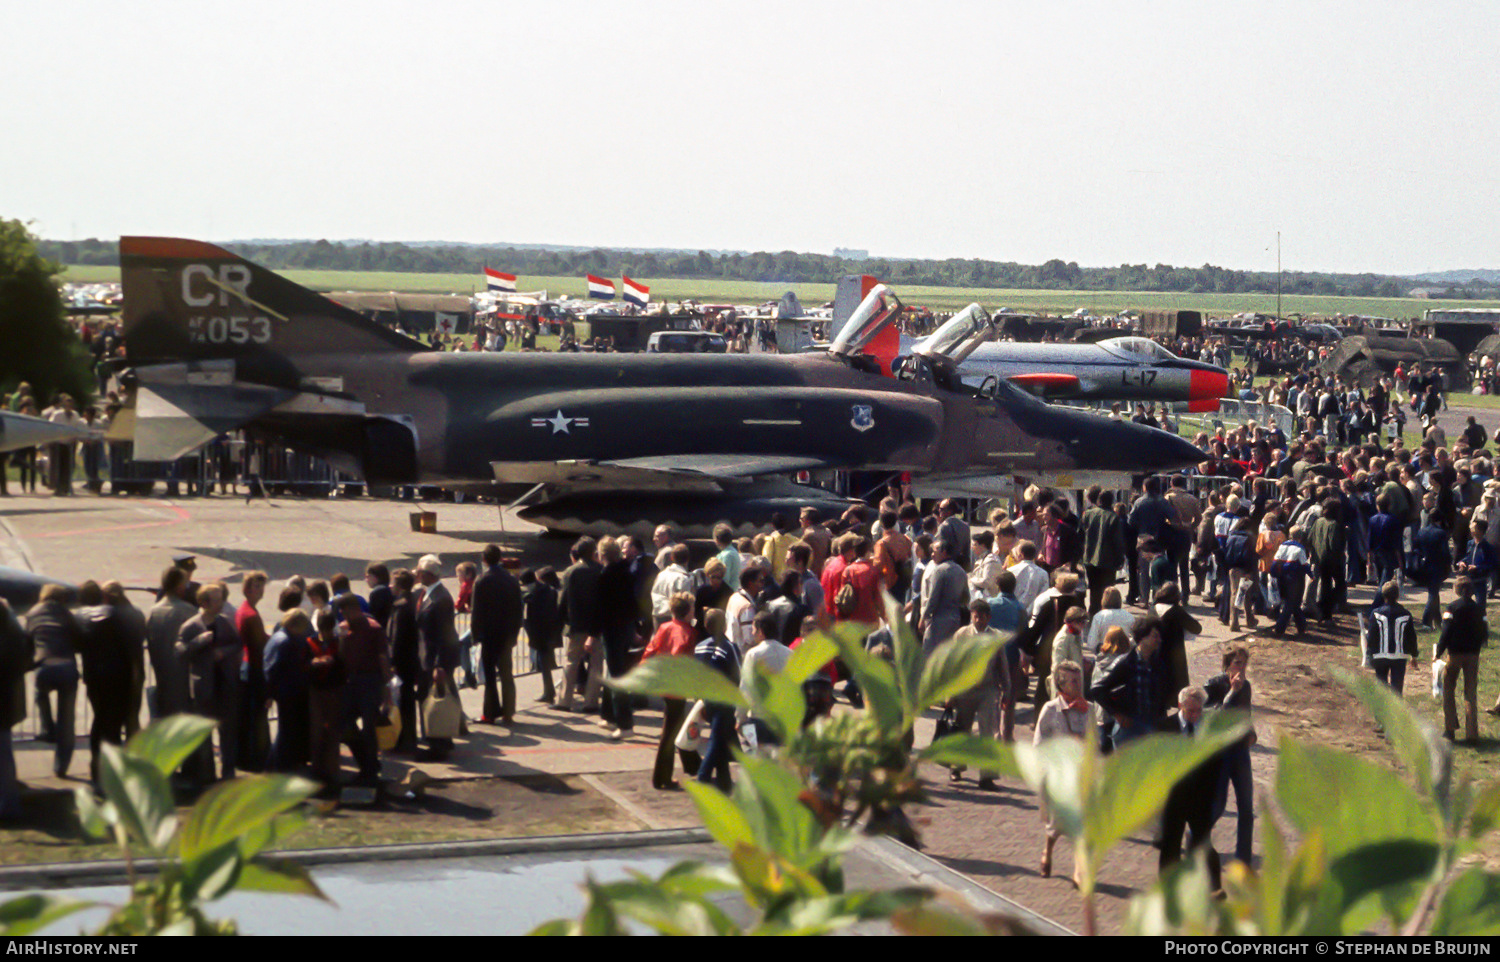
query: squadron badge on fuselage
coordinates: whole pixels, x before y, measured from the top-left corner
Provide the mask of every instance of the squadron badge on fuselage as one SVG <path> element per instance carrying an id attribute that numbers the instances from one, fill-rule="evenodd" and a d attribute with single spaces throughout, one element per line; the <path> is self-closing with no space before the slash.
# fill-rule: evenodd
<path id="1" fill-rule="evenodd" d="M 873 409 L 871 405 L 854 404 L 852 408 L 851 426 L 856 430 L 862 432 L 872 429 L 875 425 L 873 417 Z"/>

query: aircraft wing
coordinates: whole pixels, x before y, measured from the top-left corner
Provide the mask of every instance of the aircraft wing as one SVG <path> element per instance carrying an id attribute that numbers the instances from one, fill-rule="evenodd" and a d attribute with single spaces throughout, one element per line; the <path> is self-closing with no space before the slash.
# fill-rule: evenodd
<path id="1" fill-rule="evenodd" d="M 51 443 L 66 443 L 90 438 L 92 431 L 86 426 L 51 422 L 41 418 L 4 411 L 0 411 L 0 453 Z"/>
<path id="2" fill-rule="evenodd" d="M 576 461 L 542 462 L 492 462 L 491 467 L 499 483 L 566 485 L 572 488 L 587 487 L 614 490 L 720 493 L 728 483 L 764 476 L 840 466 L 820 458 L 803 456 L 713 454 L 709 455 L 675 455 L 596 462 Z"/>

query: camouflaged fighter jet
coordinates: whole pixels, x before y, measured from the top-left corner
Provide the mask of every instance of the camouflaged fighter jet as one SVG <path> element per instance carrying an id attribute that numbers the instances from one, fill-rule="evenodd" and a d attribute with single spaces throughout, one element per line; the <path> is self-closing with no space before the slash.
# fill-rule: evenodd
<path id="1" fill-rule="evenodd" d="M 917 346 L 897 378 L 888 364 L 861 351 L 894 322 L 902 306 L 883 285 L 869 292 L 824 354 L 722 355 L 437 352 L 216 246 L 188 240 L 126 236 L 121 242 L 126 354 L 135 385 L 134 437 L 138 459 L 175 459 L 228 430 L 252 428 L 329 459 L 337 468 L 377 484 L 428 484 L 470 489 L 526 484 L 523 515 L 554 530 L 629 529 L 665 521 L 695 531 L 717 521 L 762 526 L 771 511 L 829 502 L 828 492 L 786 480 L 792 473 L 868 469 L 915 472 L 933 483 L 999 475 L 1044 478 L 1055 472 L 1169 470 L 1196 462 L 1202 454 L 1174 434 L 1043 403 L 1001 380 L 971 389 L 958 378 L 957 365 L 996 331 L 991 317 L 973 304 Z"/>

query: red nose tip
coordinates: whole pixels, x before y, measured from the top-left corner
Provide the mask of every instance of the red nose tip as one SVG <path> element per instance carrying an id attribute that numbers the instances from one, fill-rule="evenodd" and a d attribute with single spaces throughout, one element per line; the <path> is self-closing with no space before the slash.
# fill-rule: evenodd
<path id="1" fill-rule="evenodd" d="M 1219 409 L 1219 399 L 1228 394 L 1228 376 L 1226 372 L 1195 369 L 1191 371 L 1189 393 L 1189 412 L 1211 412 Z"/>

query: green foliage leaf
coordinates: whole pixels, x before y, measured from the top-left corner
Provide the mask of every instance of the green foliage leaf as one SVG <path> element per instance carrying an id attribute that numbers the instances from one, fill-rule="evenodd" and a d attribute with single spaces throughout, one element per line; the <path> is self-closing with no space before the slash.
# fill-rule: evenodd
<path id="1" fill-rule="evenodd" d="M 898 912 L 918 910 L 932 899 L 933 893 L 929 889 L 905 888 L 885 892 L 863 891 L 802 900 L 790 903 L 753 931 L 755 935 L 810 936 L 829 934 L 866 920 L 887 918 Z"/>
<path id="2" fill-rule="evenodd" d="M 857 627 L 846 623 L 835 629 L 834 638 L 844 663 L 856 680 L 864 697 L 866 709 L 882 731 L 901 733 L 915 716 L 914 710 L 908 714 L 896 682 L 896 675 L 891 663 L 867 651 L 864 647 L 864 632 Z"/>
<path id="3" fill-rule="evenodd" d="M 1300 744 L 1288 738 L 1282 738 L 1277 778 L 1277 799 L 1288 818 L 1303 834 L 1319 827 L 1330 861 L 1368 845 L 1405 839 L 1417 842 L 1438 843 L 1439 827 L 1434 809 L 1395 773 L 1344 752 L 1320 746 Z"/>
<path id="4" fill-rule="evenodd" d="M 580 921 L 577 934 L 585 936 L 616 936 L 627 935 L 628 931 L 622 926 L 605 889 L 589 876 L 584 883 L 587 899 L 585 911 Z"/>
<path id="5" fill-rule="evenodd" d="M 839 650 L 836 642 L 825 633 L 818 632 L 802 639 L 801 643 L 793 652 L 781 674 L 791 679 L 799 686 L 805 681 L 812 677 L 828 663 L 838 657 Z"/>
<path id="6" fill-rule="evenodd" d="M 1429 935 L 1436 937 L 1459 937 L 1494 936 L 1500 929 L 1500 876 L 1486 872 L 1477 866 L 1467 870 L 1452 882 L 1439 905 Z"/>
<path id="7" fill-rule="evenodd" d="M 715 787 L 692 780 L 683 783 L 693 800 L 703 824 L 715 841 L 726 849 L 733 850 L 738 844 L 755 844 L 755 835 L 745 816 L 730 798 Z"/>
<path id="8" fill-rule="evenodd" d="M 128 755 L 152 764 L 167 778 L 208 738 L 216 724 L 213 720 L 191 714 L 179 714 L 162 719 L 143 729 L 130 739 L 125 750 Z"/>
<path id="9" fill-rule="evenodd" d="M 258 857 L 243 863 L 236 888 L 240 891 L 250 891 L 308 896 L 332 902 L 316 883 L 305 867 L 291 860 L 275 858 Z"/>
<path id="10" fill-rule="evenodd" d="M 607 680 L 606 684 L 622 692 L 688 699 L 702 699 L 708 702 L 728 705 L 738 708 L 749 707 L 742 692 L 721 674 L 689 655 L 653 657 L 642 662 L 623 678 Z"/>
<path id="11" fill-rule="evenodd" d="M 154 852 L 165 850 L 177 828 L 177 819 L 170 787 L 165 777 L 152 763 L 127 755 L 112 743 L 101 744 L 99 778 L 102 790 L 118 814 L 119 822 L 130 836 Z"/>
<path id="12" fill-rule="evenodd" d="M 659 879 L 659 884 L 668 891 L 686 897 L 698 897 L 739 889 L 739 882 L 732 870 L 725 866 L 711 865 L 694 861 L 683 861 L 671 866 Z"/>
<path id="13" fill-rule="evenodd" d="M 568 937 L 582 935 L 580 923 L 570 919 L 555 919 L 541 924 L 527 934 L 532 937 Z"/>
<path id="14" fill-rule="evenodd" d="M 1390 919 L 1405 919 L 1411 912 L 1423 886 L 1432 880 L 1439 864 L 1442 849 L 1436 844 L 1405 839 L 1400 839 L 1364 846 L 1334 859 L 1329 866 L 1329 897 L 1336 895 L 1337 904 L 1328 906 L 1342 918 L 1355 914 L 1347 921 L 1346 931 L 1362 931 L 1382 910 Z"/>
<path id="15" fill-rule="evenodd" d="M 1163 807 L 1173 786 L 1216 753 L 1232 745 L 1248 731 L 1248 722 L 1234 713 L 1216 712 L 1206 720 L 1201 733 L 1193 739 L 1171 734 L 1152 735 L 1134 741 L 1109 756 L 1102 766 L 1085 766 L 1090 776 L 1084 814 L 1084 834 L 1093 866 L 1097 868 L 1105 853 L 1121 840 L 1141 827 Z M 1089 754 L 1098 752 L 1090 742 Z"/>
<path id="16" fill-rule="evenodd" d="M 611 913 L 645 925 L 661 935 L 676 936 L 712 936 L 738 934 L 738 929 L 726 913 L 706 897 L 685 895 L 668 891 L 658 883 L 646 878 L 600 885 L 598 889 L 600 897 L 607 900 Z"/>
<path id="17" fill-rule="evenodd" d="M 919 753 L 918 759 L 946 765 L 973 767 L 988 771 L 1021 777 L 1015 760 L 1013 747 L 1003 742 L 970 734 L 953 734 L 933 742 Z"/>
<path id="18" fill-rule="evenodd" d="M 1494 830 L 1500 819 L 1500 781 L 1496 781 L 1484 787 L 1475 798 L 1471 811 L 1468 832 L 1471 838 L 1478 839 Z"/>
<path id="19" fill-rule="evenodd" d="M 1212 895 L 1205 850 L 1199 849 L 1172 867 L 1150 889 L 1131 900 L 1125 931 L 1131 935 L 1173 936 L 1204 936 L 1236 934 L 1232 918 L 1226 910 Z"/>
<path id="20" fill-rule="evenodd" d="M 786 744 L 800 729 L 802 720 L 806 710 L 806 700 L 799 682 L 795 682 L 783 673 L 767 671 L 762 665 L 756 664 L 747 669 L 752 673 L 750 684 L 752 692 L 752 711 L 756 718 L 769 725 L 775 730 L 782 743 Z"/>
<path id="21" fill-rule="evenodd" d="M 758 674 L 753 684 L 757 696 L 754 711 L 757 717 L 771 725 L 777 732 L 784 744 L 792 739 L 800 729 L 806 710 L 806 699 L 801 685 L 839 654 L 836 643 L 825 634 L 819 633 L 804 639 L 781 672 L 773 674 L 765 673 Z"/>
<path id="22" fill-rule="evenodd" d="M 798 861 L 799 857 L 813 850 L 822 831 L 812 812 L 800 800 L 803 784 L 796 774 L 774 761 L 744 755 L 739 761 L 746 776 L 738 780 L 733 791 L 733 800 L 751 827 L 757 846 Z"/>
<path id="23" fill-rule="evenodd" d="M 777 906 L 789 906 L 794 900 L 827 897 L 830 893 L 818 878 L 777 854 L 748 843 L 740 843 L 731 852 L 731 862 L 742 883 L 748 898 L 771 917 Z"/>
<path id="24" fill-rule="evenodd" d="M 1357 697 L 1381 726 L 1403 764 L 1416 780 L 1419 791 L 1429 797 L 1434 796 L 1434 781 L 1442 776 L 1441 769 L 1448 757 L 1448 748 L 1435 729 L 1423 721 L 1387 686 L 1367 675 L 1357 675 L 1337 668 L 1334 673 L 1337 680 Z"/>
<path id="25" fill-rule="evenodd" d="M 214 849 L 183 861 L 181 881 L 184 901 L 213 901 L 228 893 L 239 879 L 243 861 L 237 841 L 231 841 Z"/>
<path id="26" fill-rule="evenodd" d="M 1059 831 L 1076 840 L 1083 835 L 1083 816 L 1087 787 L 1084 778 L 1085 753 L 1092 750 L 1079 740 L 1068 738 L 1056 738 L 1043 741 L 1040 745 L 1017 743 L 1011 746 L 1012 757 L 1018 774 L 1030 787 L 1045 799 Z"/>
<path id="27" fill-rule="evenodd" d="M 28 894 L 0 903 L 0 937 L 16 938 L 29 935 L 50 926 L 54 922 L 95 905 L 96 903 L 64 898 L 43 894 Z"/>
<path id="28" fill-rule="evenodd" d="M 882 598 L 886 613 L 887 623 L 891 628 L 894 672 L 903 709 L 907 712 L 913 721 L 925 706 L 918 703 L 918 697 L 921 687 L 924 660 L 922 646 L 904 615 L 901 605 L 888 593 L 882 591 Z"/>
<path id="29" fill-rule="evenodd" d="M 1001 643 L 998 636 L 980 636 L 950 640 L 936 647 L 928 657 L 922 670 L 916 707 L 919 712 L 970 690 L 980 682 Z"/>
<path id="30" fill-rule="evenodd" d="M 106 838 L 111 834 L 111 830 L 118 820 L 117 810 L 108 802 L 101 804 L 95 797 L 90 789 L 81 786 L 74 789 L 75 806 L 83 832 L 91 838 Z"/>
<path id="31" fill-rule="evenodd" d="M 247 858 L 255 855 L 272 835 L 269 824 L 279 816 L 298 805 L 317 789 L 318 785 L 304 779 L 286 776 L 262 776 L 220 783 L 208 791 L 191 810 L 183 827 L 180 845 L 181 856 L 186 863 L 231 842 L 237 843 L 241 854 Z"/>

